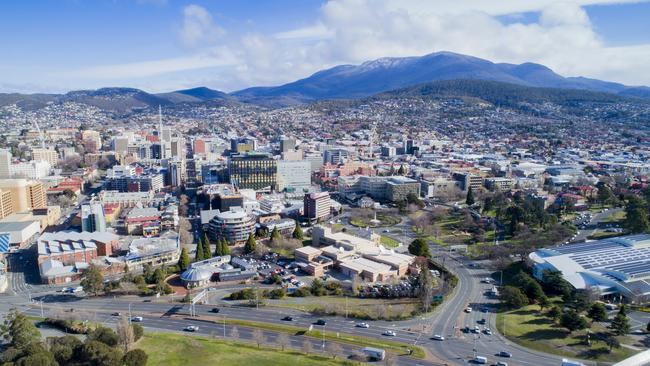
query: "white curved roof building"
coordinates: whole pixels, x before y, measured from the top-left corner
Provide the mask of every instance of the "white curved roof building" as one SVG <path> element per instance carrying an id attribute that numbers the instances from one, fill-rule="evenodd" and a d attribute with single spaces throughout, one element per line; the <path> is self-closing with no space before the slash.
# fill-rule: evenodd
<path id="1" fill-rule="evenodd" d="M 650 297 L 650 234 L 638 234 L 576 244 L 566 245 L 540 249 L 530 254 L 529 258 L 533 264 L 533 273 L 537 278 L 542 279 L 544 270 L 561 271 L 564 279 L 577 289 L 598 288 L 602 295 L 619 294 L 631 299 L 644 300 Z"/>

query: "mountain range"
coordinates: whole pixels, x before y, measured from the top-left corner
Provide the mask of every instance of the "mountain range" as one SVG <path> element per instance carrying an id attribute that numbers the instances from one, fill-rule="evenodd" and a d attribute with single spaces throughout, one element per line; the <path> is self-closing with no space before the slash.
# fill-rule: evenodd
<path id="1" fill-rule="evenodd" d="M 37 108 L 49 102 L 75 101 L 120 113 L 161 105 L 165 106 L 189 103 L 249 103 L 271 107 L 279 107 L 331 99 L 356 99 L 396 90 L 415 87 L 429 83 L 439 86 L 429 90 L 441 90 L 440 85 L 448 94 L 451 87 L 461 85 L 457 83 L 439 83 L 439 81 L 464 80 L 475 80 L 497 82 L 489 85 L 491 89 L 510 88 L 514 85 L 527 88 L 543 88 L 580 90 L 613 94 L 620 97 L 650 99 L 650 88 L 643 86 L 627 86 L 622 84 L 581 77 L 563 77 L 545 66 L 533 63 L 514 64 L 496 63 L 475 57 L 448 52 L 438 52 L 418 57 L 383 58 L 356 65 L 342 65 L 317 72 L 306 78 L 278 86 L 249 88 L 229 93 L 202 87 L 157 94 L 153 94 L 134 88 L 108 88 L 74 91 L 64 94 L 0 94 L 0 106 L 16 103 L 26 108 Z M 464 87 L 462 91 L 468 93 L 472 90 Z"/>

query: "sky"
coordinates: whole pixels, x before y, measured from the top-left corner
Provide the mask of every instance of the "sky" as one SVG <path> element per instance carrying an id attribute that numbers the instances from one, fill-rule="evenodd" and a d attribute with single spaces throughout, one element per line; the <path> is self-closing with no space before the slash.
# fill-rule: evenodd
<path id="1" fill-rule="evenodd" d="M 0 92 L 62 92 L 111 86 L 135 87 L 151 92 L 161 92 L 203 86 L 228 92 L 254 86 L 277 85 L 303 78 L 319 70 L 341 64 L 356 64 L 382 57 L 417 56 L 439 51 L 450 51 L 484 58 L 496 62 L 535 62 L 543 64 L 564 76 L 585 76 L 632 85 L 650 85 L 650 1 L 632 0 L 254 0 L 23 0 L 0 2 Z"/>

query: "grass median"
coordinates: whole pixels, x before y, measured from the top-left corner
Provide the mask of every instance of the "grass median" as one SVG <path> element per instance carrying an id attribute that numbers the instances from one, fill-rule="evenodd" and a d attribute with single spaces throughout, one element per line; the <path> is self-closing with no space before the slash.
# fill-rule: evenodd
<path id="1" fill-rule="evenodd" d="M 200 336 L 190 337 L 183 335 L 164 333 L 147 333 L 135 346 L 148 354 L 148 366 L 218 365 L 223 366 L 257 365 L 283 366 L 289 364 L 300 366 L 328 366 L 353 365 L 354 363 L 347 361 L 334 359 L 318 355 L 312 355 L 294 351 L 282 351 L 278 349 L 263 347 L 259 348 L 254 345 L 238 342 L 215 340 Z"/>
<path id="2" fill-rule="evenodd" d="M 404 343 L 363 337 L 342 333 L 335 333 L 326 331 L 324 335 L 325 340 L 328 340 L 363 347 L 373 347 L 382 348 L 389 352 L 401 355 L 407 354 L 408 350 L 412 350 L 411 358 L 425 359 L 425 352 L 421 347 L 410 345 Z M 271 331 L 302 335 L 315 338 L 323 338 L 323 333 L 319 330 L 315 330 L 309 331 L 304 328 L 293 326 L 233 319 L 226 319 L 226 325 L 235 325 L 252 328 L 256 328 Z M 205 320 L 218 324 L 223 324 L 223 321 L 215 320 Z"/>

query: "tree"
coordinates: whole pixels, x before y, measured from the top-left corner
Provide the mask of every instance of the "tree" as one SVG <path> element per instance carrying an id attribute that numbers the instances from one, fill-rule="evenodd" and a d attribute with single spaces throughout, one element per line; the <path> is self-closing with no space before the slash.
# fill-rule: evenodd
<path id="1" fill-rule="evenodd" d="M 87 334 L 88 339 L 100 342 L 110 347 L 114 347 L 118 344 L 119 340 L 118 335 L 111 329 L 103 326 L 99 326 Z"/>
<path id="2" fill-rule="evenodd" d="M 209 239 L 206 232 L 205 234 L 204 232 L 203 239 L 203 248 L 202 246 L 203 252 L 203 258 L 206 259 L 207 259 L 212 257 L 211 244 Z"/>
<path id="3" fill-rule="evenodd" d="M 78 354 L 78 358 L 83 364 L 107 366 L 121 366 L 123 355 L 120 349 L 112 348 L 101 342 L 94 340 L 90 340 L 81 346 Z"/>
<path id="4" fill-rule="evenodd" d="M 126 366 L 145 366 L 148 360 L 148 356 L 143 350 L 139 349 L 134 349 L 127 352 L 124 356 L 123 361 Z"/>
<path id="5" fill-rule="evenodd" d="M 277 344 L 280 346 L 282 351 L 286 350 L 285 349 L 286 346 L 287 348 L 290 344 L 290 341 L 288 336 L 286 333 L 282 332 L 280 332 L 277 337 L 276 340 Z"/>
<path id="6" fill-rule="evenodd" d="M 625 315 L 618 313 L 611 322 L 610 327 L 615 335 L 620 335 L 618 336 L 624 335 L 630 332 L 630 327 L 629 318 Z"/>
<path id="7" fill-rule="evenodd" d="M 420 256 L 424 257 L 431 258 L 431 254 L 429 250 L 429 247 L 425 239 L 420 238 L 416 238 L 416 239 L 412 241 L 408 248 L 409 253 L 416 256 Z"/>
<path id="8" fill-rule="evenodd" d="M 124 352 L 128 353 L 129 350 L 134 341 L 134 332 L 126 316 L 121 316 L 117 324 L 116 331 L 119 340 L 119 344 L 121 345 Z"/>
<path id="9" fill-rule="evenodd" d="M 609 352 L 610 353 L 612 352 L 613 348 L 620 348 L 621 346 L 620 342 L 618 340 L 615 336 L 609 335 L 605 335 L 603 340 L 606 345 L 608 346 Z"/>
<path id="10" fill-rule="evenodd" d="M 63 337 L 54 337 L 48 338 L 49 345 L 49 349 L 52 354 L 59 365 L 66 365 L 70 364 L 72 359 L 74 355 L 75 350 L 83 344 L 76 336 L 67 335 Z"/>
<path id="11" fill-rule="evenodd" d="M 528 304 L 528 299 L 526 295 L 518 288 L 511 286 L 505 286 L 502 290 L 500 296 L 501 300 L 506 306 L 510 308 L 517 309 L 522 307 Z"/>
<path id="12" fill-rule="evenodd" d="M 572 332 L 578 330 L 587 328 L 587 323 L 583 317 L 579 313 L 574 310 L 569 310 L 561 315 L 560 320 L 560 325 L 565 328 Z"/>
<path id="13" fill-rule="evenodd" d="M 597 193 L 597 199 L 601 204 L 605 204 L 610 202 L 614 197 L 614 196 L 609 186 L 603 182 L 599 182 L 596 186 L 598 190 Z"/>
<path id="14" fill-rule="evenodd" d="M 255 342 L 257 345 L 259 349 L 264 340 L 263 332 L 259 329 L 254 329 L 252 333 L 252 338 Z"/>
<path id="15" fill-rule="evenodd" d="M 548 310 L 547 315 L 547 316 L 555 321 L 557 321 L 560 317 L 562 314 L 562 308 L 561 310 L 559 306 L 553 306 Z"/>
<path id="16" fill-rule="evenodd" d="M 134 341 L 137 342 L 144 334 L 144 329 L 141 325 L 137 324 L 132 324 L 133 333 L 134 337 Z"/>
<path id="17" fill-rule="evenodd" d="M 468 206 L 472 206 L 475 202 L 475 201 L 472 188 L 471 185 L 468 189 L 466 197 L 466 203 Z"/>
<path id="18" fill-rule="evenodd" d="M 404 167 L 404 165 L 400 165 L 399 170 L 398 168 L 397 175 L 403 176 L 404 174 L 405 176 L 406 171 Z"/>
<path id="19" fill-rule="evenodd" d="M 104 279 L 99 269 L 96 265 L 90 264 L 81 276 L 81 285 L 83 289 L 86 293 L 93 293 L 96 297 L 103 288 L 103 283 Z"/>
<path id="20" fill-rule="evenodd" d="M 313 349 L 313 347 L 311 341 L 308 339 L 304 339 L 303 343 L 302 344 L 302 352 L 308 355 L 312 353 Z"/>
<path id="21" fill-rule="evenodd" d="M 184 246 L 181 251 L 180 257 L 178 262 L 178 266 L 181 271 L 184 271 L 189 267 L 190 263 L 189 255 L 187 250 Z"/>
<path id="22" fill-rule="evenodd" d="M 273 242 L 275 240 L 279 240 L 281 239 L 281 235 L 277 227 L 274 227 L 272 231 L 271 230 L 270 238 Z"/>
<path id="23" fill-rule="evenodd" d="M 204 248 L 204 245 L 203 238 L 200 238 L 196 247 L 195 260 L 195 262 L 201 261 L 208 258 L 205 258 L 204 256 L 205 252 L 203 248 Z"/>
<path id="24" fill-rule="evenodd" d="M 339 343 L 333 342 L 328 342 L 326 346 L 327 346 L 327 350 L 330 355 L 331 355 L 333 359 L 336 359 L 337 355 L 338 355 L 343 352 L 343 349 Z"/>
<path id="25" fill-rule="evenodd" d="M 572 290 L 572 286 L 564 279 L 561 272 L 557 271 L 545 270 L 542 275 L 542 285 L 543 289 L 547 294 L 552 295 L 559 295 L 563 297 L 569 296 Z"/>
<path id="26" fill-rule="evenodd" d="M 246 242 L 244 247 L 244 251 L 246 254 L 250 254 L 254 252 L 257 246 L 256 240 L 255 239 L 252 233 L 250 233 L 248 238 Z"/>
<path id="27" fill-rule="evenodd" d="M 650 223 L 648 219 L 648 212 L 647 203 L 638 196 L 632 196 L 628 198 L 628 202 L 625 209 L 626 213 L 626 217 L 623 223 L 623 226 L 633 233 L 641 233 L 650 231 Z"/>
<path id="28" fill-rule="evenodd" d="M 423 265 L 420 269 L 418 276 L 418 297 L 423 311 L 427 313 L 430 309 L 433 295 L 433 278 L 427 267 Z"/>
<path id="29" fill-rule="evenodd" d="M 548 297 L 544 295 L 540 298 L 537 301 L 540 308 L 540 311 L 542 311 L 552 305 L 552 304 Z"/>
<path id="30" fill-rule="evenodd" d="M 38 330 L 30 320 L 16 309 L 12 309 L 5 317 L 4 323 L 0 326 L 0 333 L 10 346 L 21 351 L 25 349 L 30 345 L 39 341 L 40 339 L 40 334 Z"/>
<path id="31" fill-rule="evenodd" d="M 594 302 L 591 306 L 587 314 L 588 317 L 592 319 L 592 322 L 601 322 L 607 319 L 607 312 L 605 307 L 603 303 L 598 302 Z"/>
<path id="32" fill-rule="evenodd" d="M 294 239 L 303 240 L 304 236 L 303 230 L 302 229 L 298 222 L 297 221 L 292 235 Z"/>
<path id="33" fill-rule="evenodd" d="M 152 282 L 155 284 L 159 284 L 164 282 L 166 275 L 165 271 L 164 271 L 160 268 L 156 268 L 153 273 L 152 276 Z"/>

